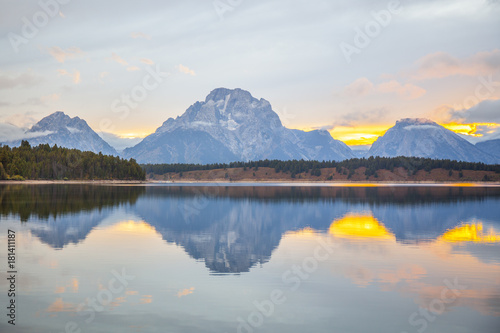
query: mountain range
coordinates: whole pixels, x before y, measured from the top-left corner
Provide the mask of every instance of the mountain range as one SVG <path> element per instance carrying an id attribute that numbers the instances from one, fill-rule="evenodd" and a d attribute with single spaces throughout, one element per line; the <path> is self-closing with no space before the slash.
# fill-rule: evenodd
<path id="1" fill-rule="evenodd" d="M 500 140 L 485 141 L 474 145 L 453 132 L 428 119 L 401 119 L 382 136 L 378 138 L 364 156 L 361 151 L 353 151 L 343 142 L 333 139 L 329 132 L 325 130 L 304 131 L 286 128 L 267 100 L 254 98 L 247 90 L 219 88 L 214 90 L 202 101 L 194 103 L 180 116 L 168 119 L 153 133 L 134 146 L 124 150 L 121 155 L 126 158 L 134 158 L 140 163 L 197 163 L 201 164 L 270 159 L 289 160 L 293 159 L 316 160 L 343 160 L 356 157 L 381 156 L 387 157 L 406 156 L 425 157 L 437 159 L 446 159 L 493 164 L 500 163 Z M 44 143 L 109 155 L 118 155 L 118 152 L 89 127 L 85 120 L 76 117 L 72 118 L 59 111 L 42 119 L 25 133 L 31 145 Z M 20 140 L 3 143 L 12 146 L 19 146 Z"/>

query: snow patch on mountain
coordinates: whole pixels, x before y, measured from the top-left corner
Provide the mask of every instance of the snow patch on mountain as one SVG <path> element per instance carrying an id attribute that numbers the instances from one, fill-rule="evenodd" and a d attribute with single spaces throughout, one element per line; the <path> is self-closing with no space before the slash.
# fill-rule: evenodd
<path id="1" fill-rule="evenodd" d="M 80 133 L 83 131 L 77 128 L 71 127 L 66 126 L 66 127 L 69 132 L 73 134 L 76 133 Z"/>
<path id="2" fill-rule="evenodd" d="M 438 126 L 430 125 L 410 125 L 403 127 L 403 129 L 408 130 L 425 130 L 430 129 L 439 130 L 439 128 Z"/>

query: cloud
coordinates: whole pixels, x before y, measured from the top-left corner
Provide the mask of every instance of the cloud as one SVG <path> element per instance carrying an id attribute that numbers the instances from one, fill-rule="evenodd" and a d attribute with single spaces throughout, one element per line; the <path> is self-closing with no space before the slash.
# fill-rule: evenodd
<path id="1" fill-rule="evenodd" d="M 126 61 L 115 53 L 112 53 L 112 60 L 124 66 L 128 66 L 129 65 L 127 61 Z"/>
<path id="2" fill-rule="evenodd" d="M 25 87 L 23 88 L 34 86 L 38 84 L 43 81 L 41 77 L 35 75 L 30 72 L 26 72 L 15 76 L 11 76 L 4 74 L 0 74 L 0 90 L 12 89 L 16 87 Z"/>
<path id="3" fill-rule="evenodd" d="M 440 118 L 444 119 L 443 123 L 448 123 L 452 124 L 456 127 L 462 127 L 469 133 L 464 138 L 469 141 L 474 142 L 500 138 L 500 100 L 485 100 L 467 110 L 456 110 L 448 106 L 443 106 L 437 109 Z"/>
<path id="4" fill-rule="evenodd" d="M 14 114 L 10 116 L 5 119 L 5 123 L 24 129 L 28 129 L 29 128 L 38 121 L 33 115 L 36 113 L 30 112 L 24 112 L 26 113 L 18 114 Z"/>
<path id="5" fill-rule="evenodd" d="M 43 102 L 56 101 L 60 99 L 60 94 L 52 93 L 54 94 L 45 95 L 47 96 L 42 96 L 41 99 Z"/>
<path id="6" fill-rule="evenodd" d="M 5 142 L 17 140 L 23 137 L 25 131 L 22 129 L 18 127 L 8 123 L 0 123 L 0 142 Z"/>
<path id="7" fill-rule="evenodd" d="M 485 100 L 474 106 L 466 110 L 458 110 L 448 109 L 452 120 L 460 121 L 466 123 L 496 123 L 500 124 L 500 100 Z"/>
<path id="8" fill-rule="evenodd" d="M 76 47 L 71 47 L 65 50 L 64 50 L 57 46 L 55 46 L 48 49 L 49 54 L 53 56 L 58 62 L 63 63 L 68 59 L 76 58 L 82 56 L 84 54 L 81 49 L 80 49 Z"/>
<path id="9" fill-rule="evenodd" d="M 48 312 L 74 312 L 76 309 L 76 304 L 71 303 L 67 303 L 62 300 L 62 298 L 56 298 L 56 300 L 51 304 L 49 306 L 45 311 Z"/>
<path id="10" fill-rule="evenodd" d="M 59 76 L 67 76 L 71 77 L 73 82 L 76 84 L 77 84 L 81 82 L 80 73 L 78 70 L 74 70 L 73 73 L 71 73 L 64 69 L 58 69 L 57 71 L 59 74 Z"/>
<path id="11" fill-rule="evenodd" d="M 354 97 L 367 95 L 368 94 L 372 91 L 374 86 L 372 82 L 370 82 L 367 78 L 363 77 L 356 80 L 347 86 L 345 87 L 344 92 L 346 95 Z"/>
<path id="12" fill-rule="evenodd" d="M 474 17 L 481 15 L 485 8 L 485 0 L 476 1 L 474 0 L 458 0 L 453 1 L 445 0 L 434 1 L 416 1 L 405 4 L 405 18 L 412 20 L 424 21 L 428 22 L 442 20 L 449 20 Z M 497 0 L 489 0 L 493 2 Z"/>
<path id="13" fill-rule="evenodd" d="M 149 65 L 153 65 L 154 63 L 151 59 L 145 58 L 140 59 L 141 62 Z"/>
<path id="14" fill-rule="evenodd" d="M 153 300 L 152 295 L 143 295 L 143 298 L 140 299 L 140 304 L 147 304 L 152 303 Z"/>
<path id="15" fill-rule="evenodd" d="M 376 123 L 385 118 L 385 116 L 390 112 L 385 108 L 373 108 L 368 110 L 349 113 L 340 116 L 336 122 L 329 128 L 332 129 L 337 126 L 357 127 L 364 124 L 369 123 Z"/>
<path id="16" fill-rule="evenodd" d="M 490 52 L 479 52 L 468 58 L 464 59 L 460 59 L 444 52 L 439 52 L 427 55 L 420 59 L 416 62 L 417 70 L 412 74 L 412 78 L 419 80 L 442 78 L 456 75 L 477 76 L 490 74 L 500 69 L 500 50 L 497 49 Z"/>
<path id="17" fill-rule="evenodd" d="M 79 283 L 78 279 L 74 278 L 73 278 L 70 283 L 67 284 L 63 286 L 57 286 L 55 290 L 56 295 L 57 294 L 62 293 L 66 293 L 67 291 L 70 287 L 73 293 L 77 293 L 79 288 Z"/>
<path id="18" fill-rule="evenodd" d="M 131 32 L 131 37 L 135 39 L 139 38 L 143 38 L 148 40 L 152 39 L 150 38 L 152 37 L 146 34 L 141 32 L 133 32 L 132 34 Z"/>
<path id="19" fill-rule="evenodd" d="M 437 122 L 440 123 L 446 123 L 451 121 L 452 114 L 455 110 L 454 108 L 448 105 L 440 105 L 434 109 L 426 115 L 427 118 L 431 118 Z"/>
<path id="20" fill-rule="evenodd" d="M 401 97 L 407 99 L 415 99 L 425 94 L 426 90 L 418 86 L 408 83 L 402 84 L 395 80 L 390 81 L 381 83 L 377 87 L 377 91 L 383 93 L 397 93 Z"/>
<path id="21" fill-rule="evenodd" d="M 59 286 L 55 289 L 54 293 L 57 294 L 65 293 L 66 289 L 64 286 Z"/>
<path id="22" fill-rule="evenodd" d="M 23 103 L 21 104 L 24 105 L 41 106 L 42 106 L 46 107 L 47 105 L 46 104 L 42 102 L 41 98 L 29 98 Z"/>
<path id="23" fill-rule="evenodd" d="M 128 62 L 124 59 L 119 56 L 115 53 L 112 53 L 112 60 L 118 63 L 123 66 L 127 66 L 127 71 L 136 71 L 140 70 L 140 68 L 136 66 L 130 66 Z"/>
<path id="24" fill-rule="evenodd" d="M 356 80 L 344 88 L 343 94 L 350 97 L 360 97 L 375 93 L 384 94 L 391 93 L 395 93 L 404 99 L 415 99 L 420 97 L 426 93 L 426 90 L 420 87 L 410 83 L 403 84 L 395 80 L 386 81 L 376 85 L 366 78 L 363 77 Z"/>
<path id="25" fill-rule="evenodd" d="M 196 75 L 194 71 L 194 70 L 191 69 L 187 67 L 182 65 L 183 64 L 179 64 L 178 69 L 180 72 L 194 76 Z"/>
<path id="26" fill-rule="evenodd" d="M 23 103 L 21 104 L 26 105 L 44 106 L 46 107 L 48 103 L 53 102 L 59 100 L 60 96 L 60 95 L 55 93 L 49 95 L 43 96 L 39 98 L 30 98 Z"/>
<path id="27" fill-rule="evenodd" d="M 186 296 L 193 293 L 195 289 L 196 288 L 192 287 L 190 288 L 181 290 L 177 293 L 177 297 L 181 297 Z"/>
<path id="28" fill-rule="evenodd" d="M 28 139 L 36 137 L 48 135 L 54 133 L 53 131 L 35 132 L 25 133 L 26 129 L 24 129 L 8 123 L 0 123 L 0 142 L 7 143 L 12 141 L 16 141 L 24 139 Z"/>

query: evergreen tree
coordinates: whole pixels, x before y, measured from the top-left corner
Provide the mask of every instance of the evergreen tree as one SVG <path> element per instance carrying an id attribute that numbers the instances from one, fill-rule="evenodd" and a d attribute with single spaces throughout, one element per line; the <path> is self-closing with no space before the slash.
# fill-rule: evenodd
<path id="1" fill-rule="evenodd" d="M 4 180 L 8 179 L 8 175 L 5 170 L 3 166 L 2 162 L 0 162 L 0 180 Z"/>

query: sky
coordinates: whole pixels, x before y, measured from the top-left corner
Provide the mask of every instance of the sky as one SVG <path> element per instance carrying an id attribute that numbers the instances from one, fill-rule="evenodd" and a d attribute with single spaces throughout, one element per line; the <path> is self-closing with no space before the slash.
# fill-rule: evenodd
<path id="1" fill-rule="evenodd" d="M 286 127 L 308 130 L 322 128 L 353 147 L 366 147 L 401 118 L 429 118 L 475 142 L 500 137 L 500 0 L 403 0 L 399 1 L 353 0 L 326 1 L 320 0 L 224 0 L 142 1 L 44 0 L 36 1 L 0 0 L 0 140 L 22 135 L 24 131 L 42 118 L 56 111 L 85 119 L 92 128 L 116 147 L 131 146 L 160 126 L 167 119 L 181 115 L 190 105 L 205 98 L 215 87 L 240 88 L 250 91 L 254 97 L 268 100 Z"/>

